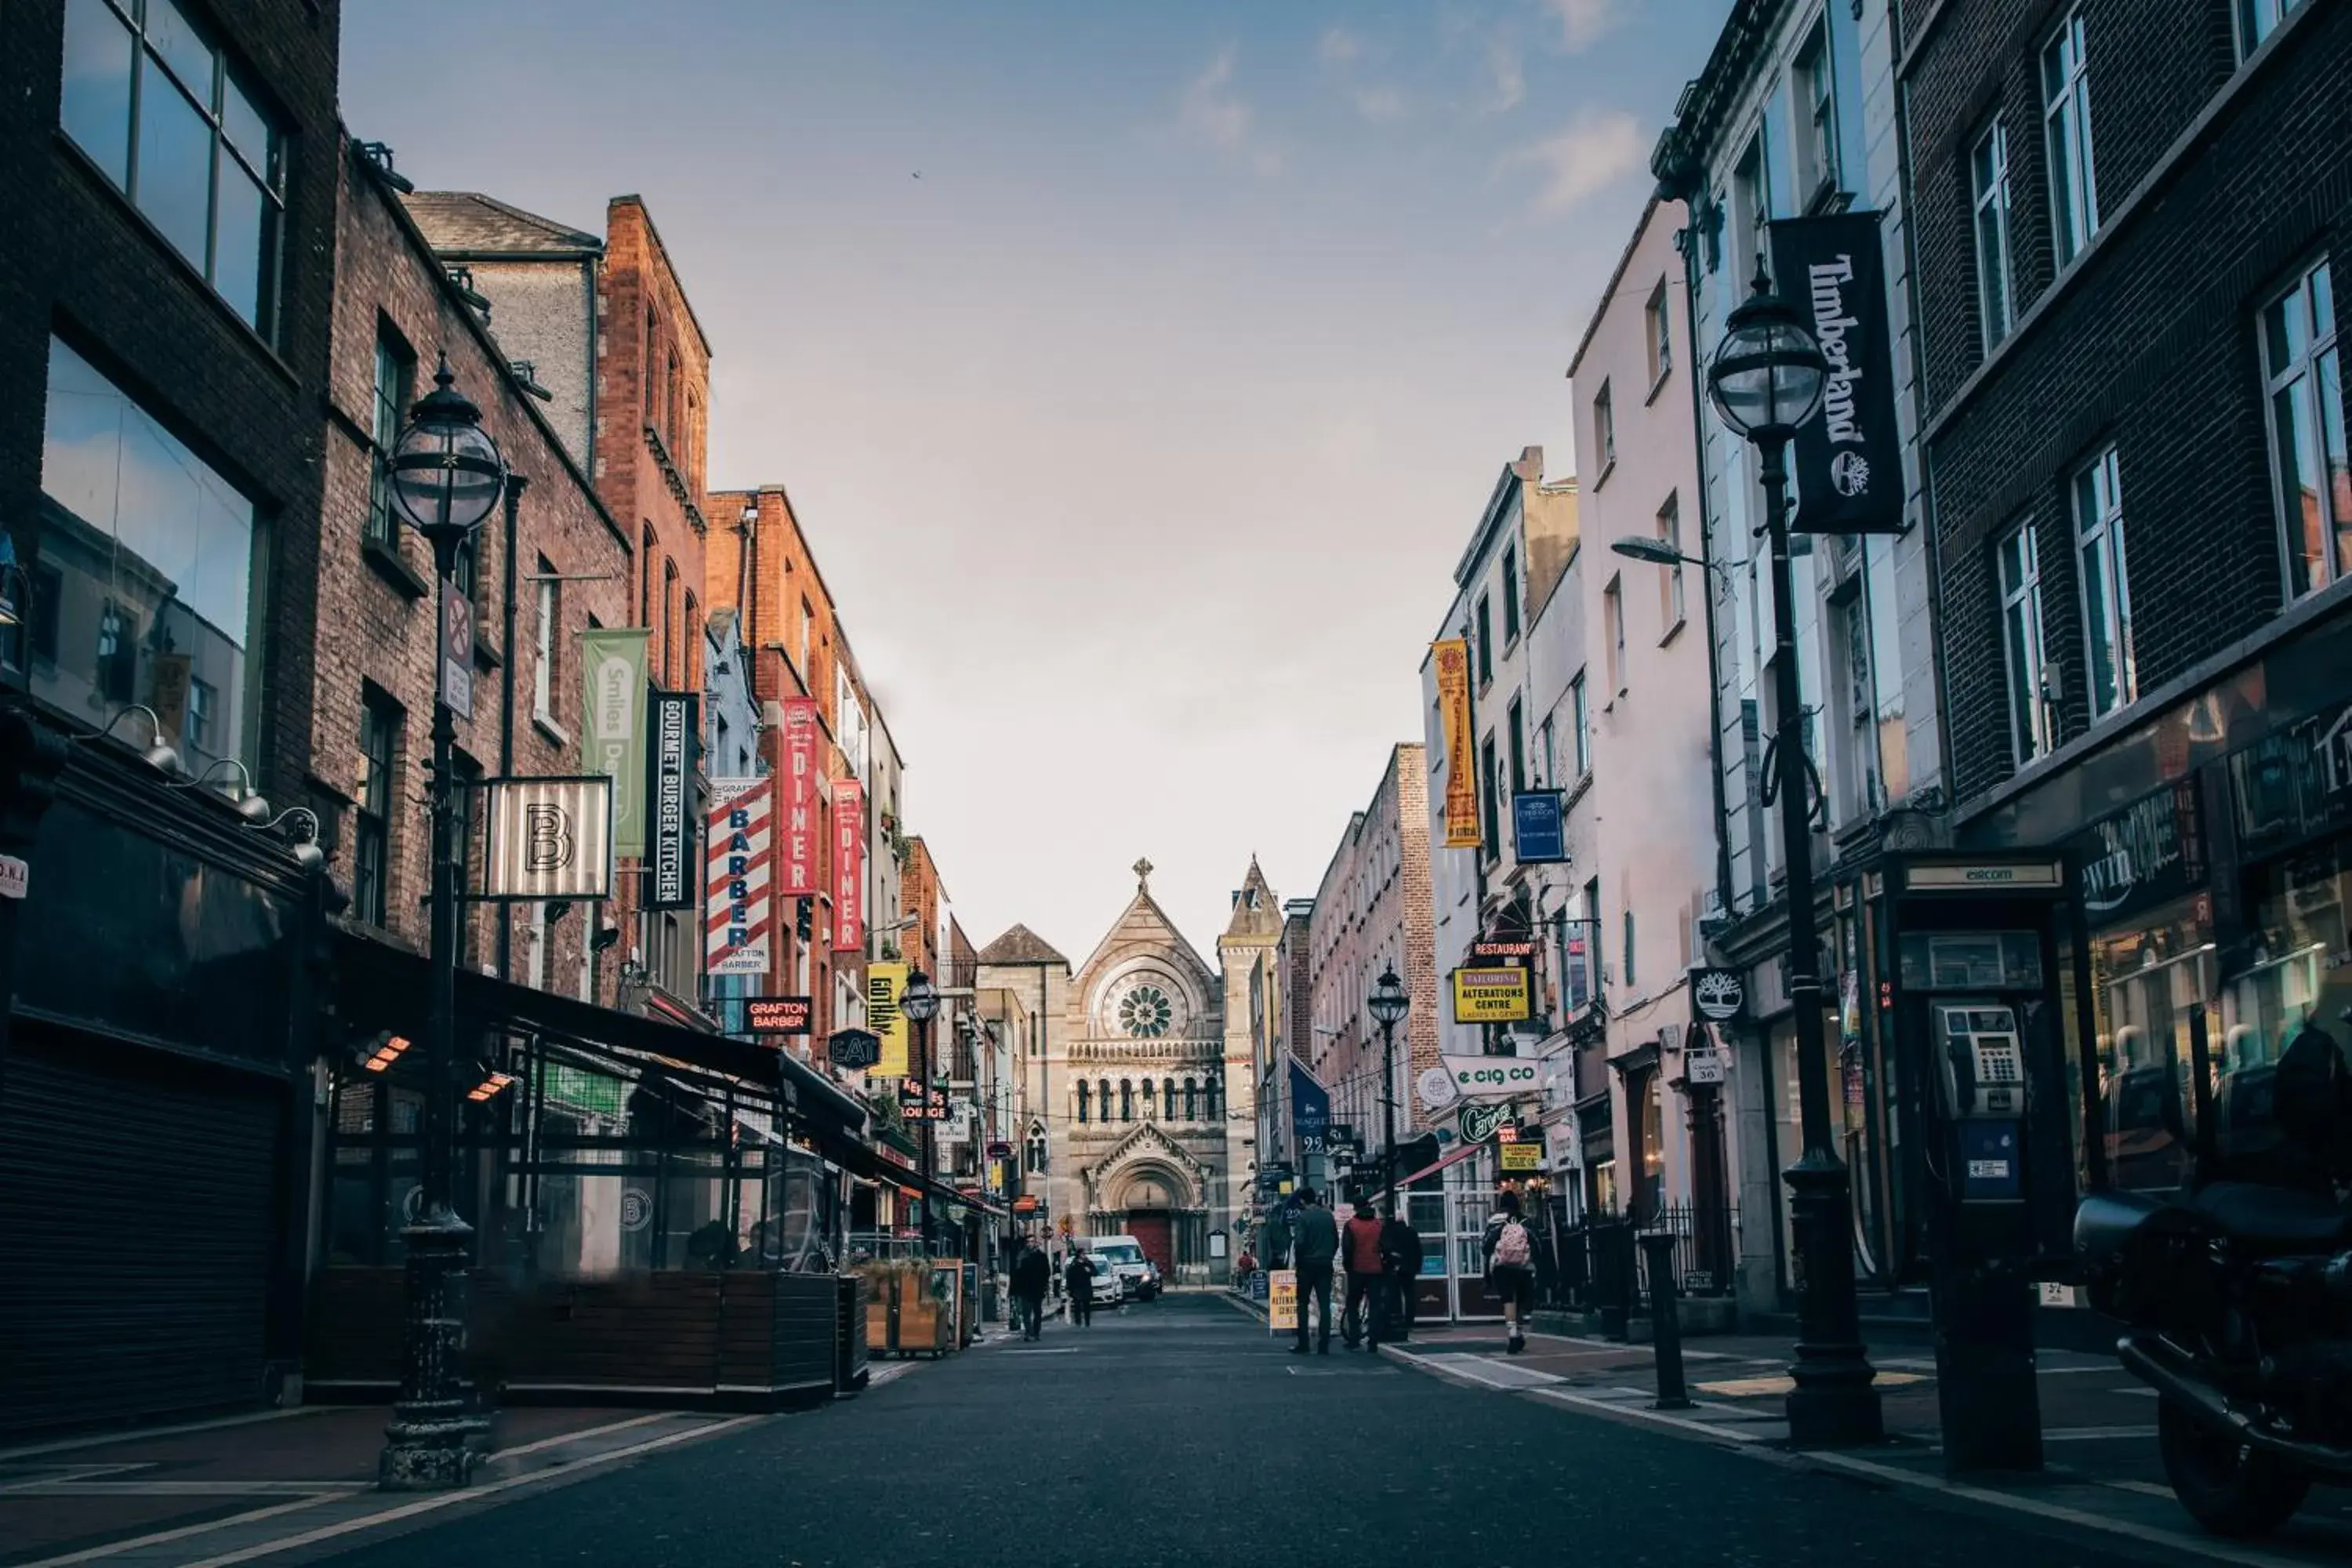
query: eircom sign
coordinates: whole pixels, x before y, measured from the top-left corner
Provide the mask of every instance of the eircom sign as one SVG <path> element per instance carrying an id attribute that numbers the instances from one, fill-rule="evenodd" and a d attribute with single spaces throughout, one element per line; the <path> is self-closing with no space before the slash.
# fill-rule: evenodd
<path id="1" fill-rule="evenodd" d="M 1511 1057 L 1466 1056 L 1447 1055 L 1440 1058 L 1444 1069 L 1464 1100 L 1497 1101 L 1538 1095 L 1541 1086 L 1538 1061 Z"/>
<path id="2" fill-rule="evenodd" d="M 1463 967 L 1453 972 L 1454 1021 L 1465 1024 L 1505 1023 L 1524 1020 L 1532 1016 L 1530 971 L 1522 965 L 1491 967 Z"/>

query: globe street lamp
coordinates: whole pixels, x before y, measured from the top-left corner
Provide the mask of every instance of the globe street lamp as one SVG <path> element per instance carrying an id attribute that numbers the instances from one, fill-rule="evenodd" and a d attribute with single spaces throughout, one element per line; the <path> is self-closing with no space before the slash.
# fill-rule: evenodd
<path id="1" fill-rule="evenodd" d="M 404 1228 L 405 1306 L 402 1383 L 380 1460 L 379 1483 L 385 1489 L 408 1490 L 462 1486 L 469 1480 L 474 1455 L 467 1441 L 473 1429 L 457 1387 L 465 1313 L 451 1299 L 450 1279 L 463 1269 L 472 1229 L 451 1206 L 455 1161 L 451 1135 L 457 894 L 462 868 L 455 864 L 454 714 L 446 684 L 450 661 L 443 652 L 457 560 L 497 502 L 509 476 L 497 443 L 480 426 L 480 409 L 457 392 L 445 356 L 435 375 L 436 389 L 418 400 L 386 463 L 395 510 L 431 544 L 436 574 L 432 770 L 428 784 L 431 890 L 425 1094 L 423 1098 L 421 1167 L 415 1215 Z"/>
<path id="2" fill-rule="evenodd" d="M 1383 1117 L 1383 1167 L 1386 1206 L 1392 1214 L 1395 1204 L 1395 1163 L 1393 1030 L 1410 1009 L 1410 996 L 1391 966 L 1385 967 L 1367 1002 L 1368 1010 L 1381 1032 L 1383 1072 L 1381 1103 Z"/>
<path id="3" fill-rule="evenodd" d="M 920 1168 L 925 1188 L 921 1198 L 922 1238 L 928 1254 L 933 1232 L 934 1126 L 931 1115 L 931 1068 L 929 1049 L 929 1025 L 939 1012 L 941 998 L 929 976 L 919 969 L 908 973 L 899 1002 L 899 1011 L 914 1024 L 916 1035 L 917 1071 L 920 1089 L 919 1142 Z"/>
<path id="4" fill-rule="evenodd" d="M 1811 839 L 1811 800 L 1794 626 L 1785 452 L 1797 429 L 1819 410 L 1827 368 L 1826 359 L 1801 313 L 1775 295 L 1760 258 L 1750 298 L 1732 312 L 1706 376 L 1710 401 L 1726 426 L 1758 447 L 1764 493 L 1776 647 L 1773 660 L 1779 805 L 1783 841 L 1789 950 L 1788 980 L 1799 1066 L 1803 1152 L 1786 1172 L 1800 1266 L 1799 1337 L 1787 1409 L 1791 1442 L 1800 1447 L 1853 1446 L 1881 1438 L 1884 1420 L 1872 1370 L 1860 1337 L 1852 1249 L 1851 1182 L 1832 1142 Z"/>

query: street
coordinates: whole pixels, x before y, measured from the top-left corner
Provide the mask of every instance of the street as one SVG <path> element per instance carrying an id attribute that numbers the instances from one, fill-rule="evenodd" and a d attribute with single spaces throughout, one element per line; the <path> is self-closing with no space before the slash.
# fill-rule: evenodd
<path id="1" fill-rule="evenodd" d="M 852 1403 L 754 1425 L 549 1491 L 393 1538 L 377 1535 L 341 1562 L 352 1564 L 1122 1564 L 1281 1562 L 1300 1568 L 1423 1560 L 1521 1568 L 1578 1561 L 1629 1564 L 1841 1563 L 2099 1564 L 2149 1561 L 2147 1547 L 2031 1532 L 1997 1517 L 1943 1512 L 1911 1497 L 1455 1384 L 1344 1349 L 1301 1359 L 1225 1299 L 1184 1295 L 1099 1316 L 1088 1330 L 1051 1322 L 1038 1343 L 1000 1342 L 940 1363 L 917 1363 Z"/>

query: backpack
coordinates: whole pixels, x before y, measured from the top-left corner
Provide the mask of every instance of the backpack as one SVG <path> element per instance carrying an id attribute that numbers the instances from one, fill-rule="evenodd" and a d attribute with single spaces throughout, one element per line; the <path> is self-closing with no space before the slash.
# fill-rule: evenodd
<path id="1" fill-rule="evenodd" d="M 1531 1240 L 1526 1226 L 1518 1219 L 1509 1219 L 1503 1224 L 1495 1245 L 1492 1260 L 1495 1266 L 1522 1268 L 1529 1266 L 1531 1258 Z"/>

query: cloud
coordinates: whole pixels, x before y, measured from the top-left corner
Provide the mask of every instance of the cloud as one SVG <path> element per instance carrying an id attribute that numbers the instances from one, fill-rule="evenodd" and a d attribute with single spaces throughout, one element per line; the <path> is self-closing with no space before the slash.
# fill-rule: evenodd
<path id="1" fill-rule="evenodd" d="M 1568 53 L 1579 53 L 1589 47 L 1624 19 L 1619 0 L 1540 0 L 1543 10 L 1556 19 L 1560 28 L 1560 47 Z"/>
<path id="2" fill-rule="evenodd" d="M 1354 101 L 1360 114 L 1367 121 L 1386 121 L 1402 117 L 1406 111 L 1406 102 L 1402 90 L 1392 85 L 1358 86 L 1353 92 Z"/>
<path id="3" fill-rule="evenodd" d="M 1334 26 L 1324 31 L 1318 43 L 1318 51 L 1319 58 L 1327 65 L 1339 65 L 1352 62 L 1362 57 L 1363 44 L 1360 37 L 1343 26 Z"/>
<path id="4" fill-rule="evenodd" d="M 1508 112 L 1525 99 L 1526 86 L 1524 69 L 1517 45 L 1504 37 L 1496 37 L 1488 42 L 1487 64 L 1493 79 L 1494 93 L 1491 106 L 1496 112 Z"/>
<path id="5" fill-rule="evenodd" d="M 1531 202 L 1534 212 L 1548 216 L 1561 215 L 1609 185 L 1645 169 L 1649 147 L 1641 120 L 1629 112 L 1587 112 L 1556 135 L 1517 150 L 1505 159 L 1507 166 L 1529 166 L 1538 171 L 1541 183 Z"/>
<path id="6" fill-rule="evenodd" d="M 1185 88 L 1179 119 L 1187 134 L 1226 157 L 1244 163 L 1263 177 L 1278 174 L 1284 165 L 1281 153 L 1265 144 L 1255 132 L 1255 110 L 1231 89 L 1238 51 L 1229 45 Z"/>

